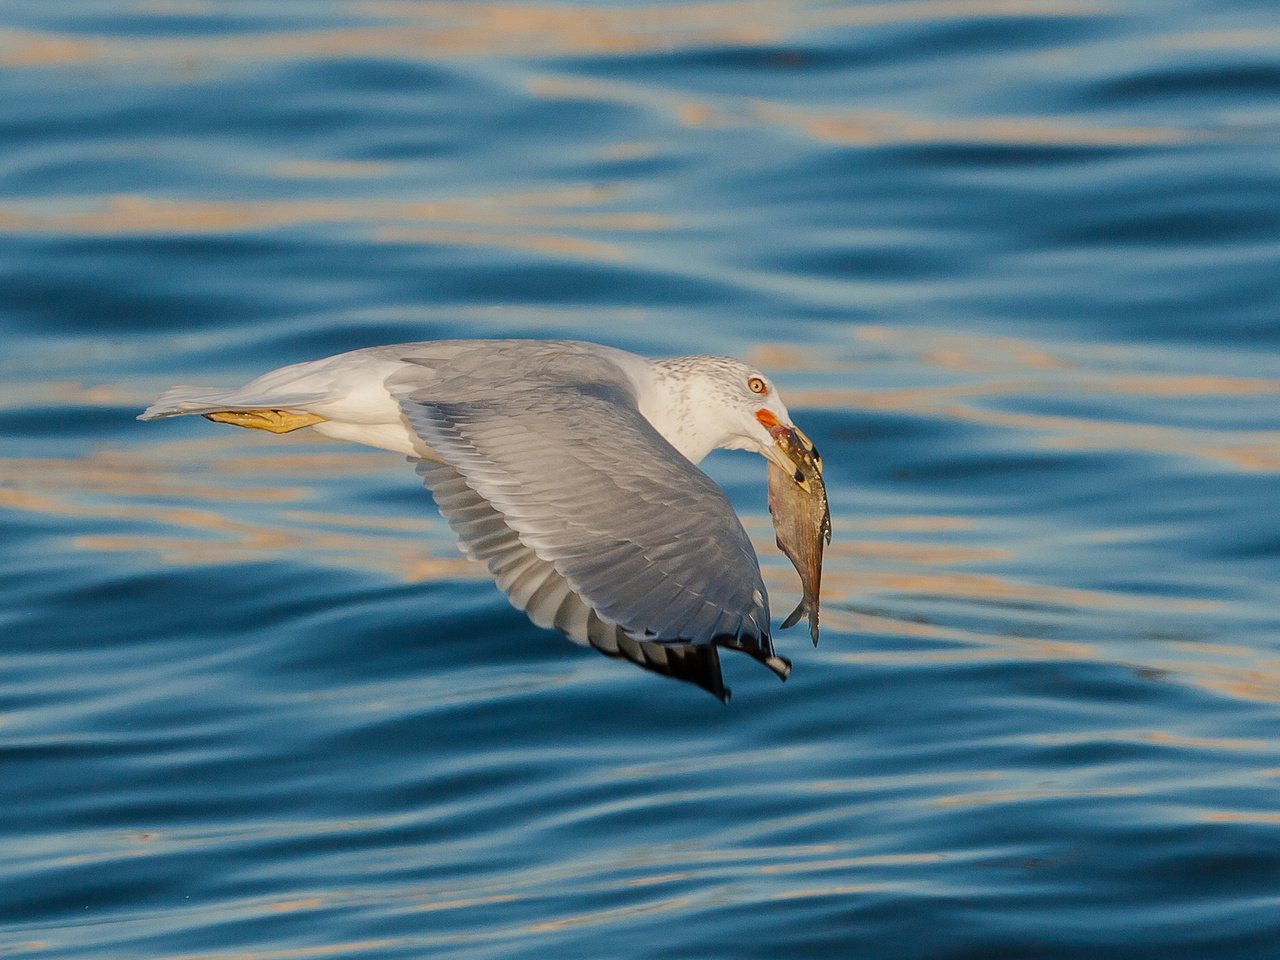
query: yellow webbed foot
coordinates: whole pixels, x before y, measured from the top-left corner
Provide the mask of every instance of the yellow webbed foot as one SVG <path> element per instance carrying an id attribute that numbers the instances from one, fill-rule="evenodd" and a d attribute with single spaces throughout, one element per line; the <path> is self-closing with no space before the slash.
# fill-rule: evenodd
<path id="1" fill-rule="evenodd" d="M 268 409 L 238 411 L 222 411 L 203 414 L 210 421 L 227 423 L 250 429 L 261 429 L 277 434 L 282 434 L 323 422 L 325 418 L 309 413 L 298 413 L 284 410 Z"/>

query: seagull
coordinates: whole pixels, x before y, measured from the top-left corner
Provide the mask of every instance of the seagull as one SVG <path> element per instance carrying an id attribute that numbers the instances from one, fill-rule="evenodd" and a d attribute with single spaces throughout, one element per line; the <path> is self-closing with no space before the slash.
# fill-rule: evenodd
<path id="1" fill-rule="evenodd" d="M 666 676 L 693 683 L 727 703 L 718 650 L 745 652 L 785 680 L 792 665 L 772 649 L 768 600 L 754 548 L 722 489 L 695 465 L 714 449 L 754 450 L 790 474 L 797 468 L 785 452 L 800 434 L 771 380 L 761 371 L 728 356 L 687 356 L 653 359 L 586 341 L 511 340 L 434 340 L 366 348 L 274 369 L 235 389 L 173 386 L 137 418 L 143 421 L 197 413 L 212 421 L 282 434 L 301 429 L 402 454 L 410 459 L 468 558 L 483 563 L 509 601 L 540 628 L 559 630 L 573 641 Z"/>

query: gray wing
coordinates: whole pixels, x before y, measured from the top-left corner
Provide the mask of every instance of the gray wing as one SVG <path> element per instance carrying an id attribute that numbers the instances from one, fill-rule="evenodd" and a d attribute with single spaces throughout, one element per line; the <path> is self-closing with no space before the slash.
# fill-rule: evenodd
<path id="1" fill-rule="evenodd" d="M 416 466 L 469 559 L 484 563 L 507 598 L 539 627 L 559 629 L 577 643 L 592 646 L 607 656 L 626 659 L 646 669 L 697 685 L 726 702 L 730 693 L 723 683 L 717 649 L 714 645 L 670 644 L 633 639 L 617 626 L 606 622 L 572 590 L 551 562 L 543 560 L 521 542 L 499 512 L 467 485 L 465 478 L 448 464 L 422 460 Z"/>
<path id="2" fill-rule="evenodd" d="M 405 357 L 415 365 L 388 383 L 413 429 L 450 469 L 423 462 L 419 469 L 469 554 L 486 562 L 506 594 L 535 621 L 654 669 L 646 660 L 685 647 L 741 649 L 785 676 L 789 665 L 772 650 L 766 593 L 751 543 L 720 488 L 662 438 L 638 411 L 629 381 L 605 351 L 592 345 L 555 342 L 535 345 L 483 344 L 436 359 L 429 355 Z"/>

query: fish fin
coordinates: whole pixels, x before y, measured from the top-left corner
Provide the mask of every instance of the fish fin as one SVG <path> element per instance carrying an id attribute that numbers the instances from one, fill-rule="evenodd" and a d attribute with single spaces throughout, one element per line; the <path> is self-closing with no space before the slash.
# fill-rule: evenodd
<path id="1" fill-rule="evenodd" d="M 807 610 L 807 604 L 803 599 L 783 622 L 780 628 L 785 629 L 797 624 L 801 616 Z"/>

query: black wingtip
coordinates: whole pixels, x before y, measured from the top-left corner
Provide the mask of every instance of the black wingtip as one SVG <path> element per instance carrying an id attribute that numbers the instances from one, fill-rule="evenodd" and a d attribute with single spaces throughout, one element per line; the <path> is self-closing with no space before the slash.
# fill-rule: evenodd
<path id="1" fill-rule="evenodd" d="M 743 636 L 735 637 L 726 635 L 713 639 L 713 645 L 739 651 L 746 654 L 772 671 L 781 680 L 785 681 L 791 670 L 790 661 L 774 652 L 770 638 L 766 635 L 757 637 Z"/>
<path id="2" fill-rule="evenodd" d="M 780 681 L 785 682 L 788 678 L 792 668 L 791 662 L 787 658 L 777 655 L 775 655 L 763 661 L 764 665 L 774 672 Z"/>
<path id="3" fill-rule="evenodd" d="M 731 693 L 724 684 L 717 651 L 712 647 L 688 645 L 665 646 L 667 664 L 660 669 L 649 663 L 643 664 L 647 668 L 693 684 L 709 692 L 723 703 L 728 703 Z"/>
<path id="4" fill-rule="evenodd" d="M 619 634 L 617 649 L 596 646 L 597 650 L 609 657 L 625 659 L 647 670 L 691 684 L 706 691 L 726 705 L 732 696 L 730 690 L 724 685 L 718 651 L 715 645 L 689 644 L 668 644 L 655 641 L 642 641 Z"/>

